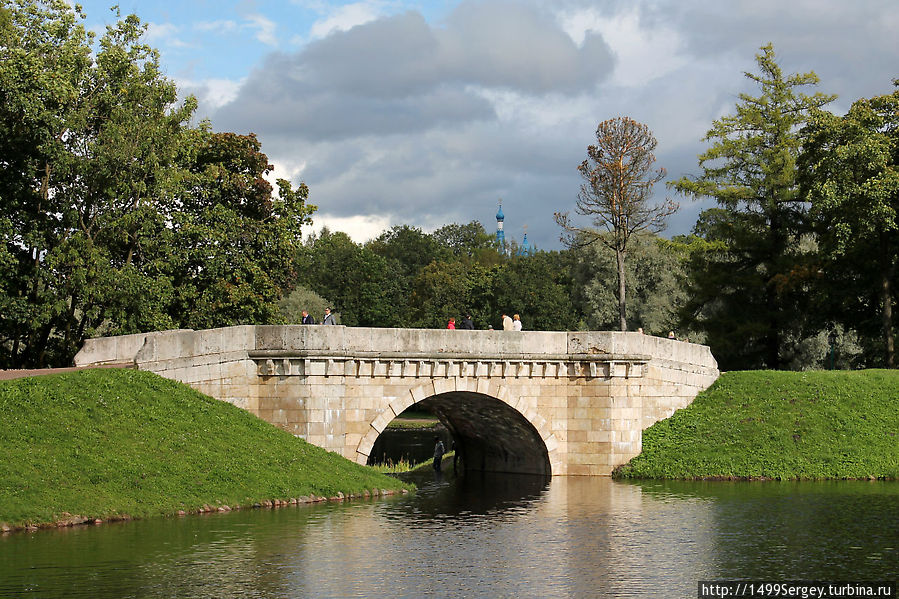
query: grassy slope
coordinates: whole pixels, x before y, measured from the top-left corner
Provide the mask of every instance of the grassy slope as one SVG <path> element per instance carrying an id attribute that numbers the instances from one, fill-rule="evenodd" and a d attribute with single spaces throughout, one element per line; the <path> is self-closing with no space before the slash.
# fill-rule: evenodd
<path id="1" fill-rule="evenodd" d="M 0 520 L 12 525 L 52 522 L 66 512 L 98 519 L 124 515 L 143 517 L 198 509 L 204 505 L 246 506 L 269 499 L 288 499 L 310 495 L 329 496 L 362 492 L 366 489 L 399 489 L 404 484 L 301 440 L 232 405 L 209 398 L 187 387 L 149 373 L 132 370 L 94 370 L 0 382 Z"/>
<path id="2" fill-rule="evenodd" d="M 618 472 L 620 476 L 647 478 L 747 477 L 785 479 L 864 478 L 870 477 L 899 478 L 899 371 L 870 370 L 857 372 L 785 372 L 763 371 L 726 373 L 688 407 L 643 432 L 643 452 Z"/>

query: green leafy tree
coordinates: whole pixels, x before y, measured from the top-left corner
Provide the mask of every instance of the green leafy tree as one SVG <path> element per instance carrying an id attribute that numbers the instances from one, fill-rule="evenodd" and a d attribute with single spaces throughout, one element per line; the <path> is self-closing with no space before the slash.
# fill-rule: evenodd
<path id="1" fill-rule="evenodd" d="M 181 327 L 198 329 L 247 323 L 275 322 L 278 318 L 277 302 L 293 278 L 293 257 L 302 235 L 301 226 L 309 222 L 316 207 L 307 203 L 309 189 L 303 184 L 294 189 L 287 180 L 277 180 L 280 191 L 276 196 L 265 177 L 272 169 L 255 136 L 229 133 L 212 133 L 203 128 L 193 131 L 195 148 L 187 160 L 183 189 L 178 197 L 178 210 L 172 214 L 170 248 L 161 248 L 169 257 L 175 294 L 171 307 L 172 317 Z"/>
<path id="2" fill-rule="evenodd" d="M 471 311 L 471 293 L 474 281 L 480 273 L 458 260 L 448 261 L 432 262 L 421 271 L 414 281 L 408 307 L 409 326 L 420 328 L 446 328 L 449 317 L 455 318 L 458 324 L 465 313 Z"/>
<path id="3" fill-rule="evenodd" d="M 395 264 L 364 246 L 355 243 L 343 232 L 331 232 L 326 228 L 308 242 L 308 251 L 301 255 L 298 261 L 299 283 L 306 284 L 310 289 L 334 302 L 333 309 L 341 314 L 341 323 L 350 326 L 407 326 L 408 318 L 404 312 L 405 302 L 400 300 L 403 290 L 400 285 L 403 277 Z M 316 315 L 317 320 L 321 320 L 321 315 Z"/>
<path id="4" fill-rule="evenodd" d="M 627 306 L 627 319 L 633 329 L 642 328 L 645 333 L 664 336 L 671 330 L 677 331 L 679 337 L 698 341 L 696 332 L 679 327 L 680 312 L 688 300 L 687 263 L 697 244 L 703 245 L 697 238 L 680 237 L 668 240 L 649 233 L 642 233 L 632 238 L 626 274 L 630 297 Z M 585 326 L 592 330 L 605 330 L 618 328 L 618 304 L 615 292 L 606 282 L 616 277 L 617 264 L 610 253 L 595 245 L 586 245 L 571 252 L 575 260 L 574 275 L 576 283 L 575 302 L 583 306 L 585 313 Z"/>
<path id="5" fill-rule="evenodd" d="M 153 205 L 171 182 L 170 168 L 178 151 L 181 132 L 194 107 L 192 98 L 178 105 L 174 85 L 160 75 L 157 52 L 139 42 L 144 30 L 135 16 L 126 18 L 107 28 L 96 52 L 92 53 L 93 37 L 80 22 L 84 17 L 63 2 L 19 0 L 7 4 L 8 23 L 0 33 L 0 136 L 5 140 L 0 149 L 0 201 L 7 219 L 3 228 L 5 252 L 3 328 L 5 338 L 3 363 L 14 366 L 66 363 L 86 335 L 101 329 L 116 313 L 143 314 L 148 321 L 166 321 L 153 292 L 165 293 L 165 283 L 157 284 L 142 275 L 136 261 L 142 234 L 163 224 Z"/>
<path id="6" fill-rule="evenodd" d="M 523 326 L 531 330 L 564 331 L 578 328 L 583 316 L 572 303 L 572 255 L 564 252 L 538 252 L 531 256 L 514 256 L 505 264 L 495 269 L 491 280 L 494 312 L 490 321 L 501 327 L 500 313 L 520 314 Z"/>
<path id="7" fill-rule="evenodd" d="M 612 251 L 616 257 L 619 327 L 621 331 L 627 331 L 626 284 L 626 260 L 629 241 L 634 234 L 641 231 L 659 231 L 664 228 L 666 219 L 678 208 L 677 204 L 667 199 L 659 204 L 651 204 L 653 185 L 665 177 L 665 169 L 654 169 L 655 160 L 654 153 L 657 142 L 648 127 L 627 117 L 620 117 L 601 122 L 596 131 L 597 144 L 588 146 L 588 158 L 577 168 L 585 182 L 581 185 L 575 210 L 580 214 L 591 217 L 594 228 L 579 228 L 571 223 L 567 213 L 556 213 L 555 220 L 569 235 L 568 244 L 598 242 Z"/>
<path id="8" fill-rule="evenodd" d="M 893 311 L 897 293 L 895 282 L 899 257 L 899 115 L 899 89 L 891 94 L 856 101 L 844 117 L 818 110 L 805 132 L 807 136 L 802 157 L 804 194 L 812 203 L 812 212 L 822 248 L 829 259 L 829 275 L 841 282 L 833 297 L 842 299 L 841 309 L 849 309 L 863 327 L 872 306 L 879 306 L 883 363 L 890 368 L 896 368 Z"/>
<path id="9" fill-rule="evenodd" d="M 738 345 L 723 363 L 724 367 L 760 367 L 779 368 L 784 366 L 784 336 L 800 319 L 808 269 L 802 265 L 808 258 L 800 253 L 799 239 L 806 230 L 805 207 L 798 188 L 796 161 L 800 146 L 799 129 L 807 122 L 810 112 L 830 102 L 834 97 L 817 92 L 810 96 L 799 90 L 819 83 L 814 72 L 785 76 L 775 59 L 774 49 L 769 43 L 756 58 L 760 73 L 745 73 L 762 90 L 759 96 L 740 94 L 735 114 L 716 120 L 704 138 L 712 146 L 698 157 L 702 172 L 697 178 L 685 177 L 670 184 L 678 191 L 693 198 L 713 197 L 721 207 L 703 218 L 713 225 L 707 240 L 725 243 L 727 249 L 710 252 L 703 257 L 703 271 L 694 268 L 696 293 L 705 303 L 693 310 L 694 325 L 705 331 L 717 357 L 720 347 Z M 697 233 L 705 226 L 701 219 Z"/>
<path id="10" fill-rule="evenodd" d="M 305 310 L 314 318 L 316 323 L 321 322 L 325 309 L 333 305 L 331 301 L 324 298 L 304 285 L 300 285 L 295 288 L 285 297 L 279 301 L 279 306 L 283 320 L 288 324 L 298 324 L 302 323 L 302 312 Z"/>
<path id="11" fill-rule="evenodd" d="M 192 98 L 179 102 L 175 85 L 160 73 L 158 52 L 141 42 L 146 27 L 132 14 L 109 26 L 97 44 L 81 23 L 85 16 L 62 1 L 17 0 L 5 3 L 0 26 L 0 222 L 0 364 L 10 367 L 68 364 L 85 337 L 186 326 L 196 327 L 278 320 L 276 301 L 289 274 L 291 257 L 300 239 L 300 228 L 315 208 L 304 204 L 308 190 L 280 181 L 278 198 L 260 176 L 270 168 L 254 137 L 210 133 L 207 127 L 193 128 L 189 124 L 197 102 Z"/>
<path id="12" fill-rule="evenodd" d="M 395 261 L 399 264 L 401 271 L 406 279 L 414 279 L 422 269 L 432 262 L 449 256 L 435 239 L 418 228 L 407 225 L 397 225 L 366 244 L 366 248 L 387 259 Z"/>
<path id="13" fill-rule="evenodd" d="M 476 220 L 463 225 L 455 223 L 443 226 L 432 233 L 431 237 L 442 247 L 446 249 L 452 256 L 488 267 L 499 265 L 505 257 L 498 250 L 496 245 L 495 236 L 487 233 L 482 224 Z"/>

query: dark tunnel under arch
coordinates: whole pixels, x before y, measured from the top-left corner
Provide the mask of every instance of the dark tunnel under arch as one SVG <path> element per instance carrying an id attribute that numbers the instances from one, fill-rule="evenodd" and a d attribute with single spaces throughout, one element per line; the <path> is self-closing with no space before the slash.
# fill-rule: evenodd
<path id="1" fill-rule="evenodd" d="M 537 429 L 518 411 L 506 403 L 494 397 L 476 392 L 455 391 L 434 395 L 418 402 L 413 406 L 431 411 L 451 431 L 457 450 L 466 471 L 502 472 L 548 476 L 552 474 L 548 450 Z"/>

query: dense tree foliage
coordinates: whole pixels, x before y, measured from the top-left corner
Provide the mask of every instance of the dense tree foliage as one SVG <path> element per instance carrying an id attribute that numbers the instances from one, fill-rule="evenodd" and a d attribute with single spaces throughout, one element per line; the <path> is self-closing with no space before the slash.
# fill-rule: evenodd
<path id="1" fill-rule="evenodd" d="M 680 313 L 689 298 L 687 264 L 694 253 L 706 249 L 707 243 L 695 237 L 685 237 L 669 240 L 647 233 L 634 236 L 630 246 L 626 275 L 631 299 L 628 303 L 627 319 L 634 329 L 641 328 L 645 333 L 663 336 L 674 330 L 678 337 L 699 341 L 699 333 L 691 330 L 679 330 Z M 617 264 L 613 255 L 600 246 L 592 245 L 575 250 L 576 264 L 574 273 L 575 287 L 574 301 L 583 307 L 586 318 L 586 327 L 592 330 L 616 329 L 619 321 L 618 302 L 615 286 L 609 283 L 617 277 Z"/>
<path id="2" fill-rule="evenodd" d="M 276 304 L 292 266 L 289 259 L 313 208 L 305 204 L 307 190 L 282 181 L 279 199 L 261 176 L 271 169 L 255 138 L 215 133 L 189 125 L 196 104 L 192 97 L 179 102 L 175 85 L 161 74 L 157 52 L 140 41 L 145 29 L 135 15 L 118 20 L 98 41 L 83 27 L 83 16 L 61 0 L 7 2 L 0 24 L 0 235 L 0 366 L 67 365 L 85 337 L 178 327 L 203 327 L 278 319 Z"/>
<path id="3" fill-rule="evenodd" d="M 813 215 L 830 279 L 839 281 L 839 285 L 831 289 L 831 302 L 839 308 L 832 315 L 834 320 L 853 325 L 876 337 L 877 319 L 871 317 L 878 311 L 883 363 L 890 368 L 896 367 L 893 310 L 897 296 L 895 281 L 899 256 L 899 117 L 899 92 L 856 101 L 843 117 L 818 110 L 806 131 L 807 137 L 802 163 L 806 196 L 811 202 Z M 851 314 L 849 323 L 843 318 Z"/>

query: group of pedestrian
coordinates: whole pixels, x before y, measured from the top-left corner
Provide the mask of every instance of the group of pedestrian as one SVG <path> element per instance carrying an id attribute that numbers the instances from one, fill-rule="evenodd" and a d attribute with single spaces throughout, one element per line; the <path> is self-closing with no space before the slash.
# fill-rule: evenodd
<path id="1" fill-rule="evenodd" d="M 519 314 L 514 314 L 511 318 L 506 314 L 502 314 L 503 331 L 522 331 L 522 326 L 521 320 Z"/>
<path id="2" fill-rule="evenodd" d="M 503 326 L 503 330 L 512 331 L 522 331 L 522 326 L 521 319 L 519 314 L 515 314 L 511 317 L 504 313 L 501 317 Z M 452 330 L 459 328 L 463 330 L 474 330 L 474 325 L 471 314 L 468 314 L 462 319 L 459 327 L 456 326 L 456 321 L 454 317 L 449 318 L 448 323 L 446 328 Z M 492 324 L 488 329 L 493 330 Z"/>
<path id="3" fill-rule="evenodd" d="M 321 325 L 337 325 L 335 317 L 330 308 L 326 308 L 324 314 Z M 314 318 L 309 314 L 307 310 L 303 310 L 301 324 L 308 325 L 312 325 L 317 324 Z"/>
<path id="4" fill-rule="evenodd" d="M 456 322 L 455 318 L 450 318 L 446 328 L 453 330 L 459 328 L 463 330 L 474 330 L 474 326 L 471 314 L 467 314 L 462 319 L 459 327 L 456 326 Z"/>

